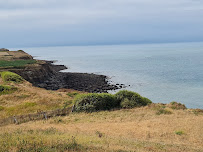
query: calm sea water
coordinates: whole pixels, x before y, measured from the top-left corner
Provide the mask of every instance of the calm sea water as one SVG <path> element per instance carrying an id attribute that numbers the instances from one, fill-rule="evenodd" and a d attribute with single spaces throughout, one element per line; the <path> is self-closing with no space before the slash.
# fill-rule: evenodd
<path id="1" fill-rule="evenodd" d="M 69 69 L 65 71 L 76 72 L 80 72 L 102 74 L 107 75 L 115 83 L 122 83 L 131 86 L 126 88 L 126 89 L 138 92 L 142 95 L 147 97 L 154 102 L 168 103 L 172 101 L 177 101 L 186 104 L 187 107 L 192 108 L 203 108 L 203 43 L 176 43 L 174 44 L 159 44 L 125 45 L 99 46 L 78 46 L 56 47 L 27 48 L 23 48 L 24 50 L 38 59 L 53 60 L 58 60 L 57 64 L 65 64 Z M 14 48 L 17 49 L 23 49 L 21 48 Z"/>

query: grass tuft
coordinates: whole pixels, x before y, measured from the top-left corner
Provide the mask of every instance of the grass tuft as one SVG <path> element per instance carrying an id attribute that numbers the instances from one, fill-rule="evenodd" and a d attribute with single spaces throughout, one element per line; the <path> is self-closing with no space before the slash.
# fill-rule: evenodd
<path id="1" fill-rule="evenodd" d="M 0 95 L 10 94 L 16 91 L 18 89 L 15 87 L 3 85 L 0 85 Z"/>
<path id="2" fill-rule="evenodd" d="M 182 131 L 175 131 L 175 134 L 178 135 L 183 135 L 185 133 Z"/>
<path id="3" fill-rule="evenodd" d="M 70 97 L 74 97 L 80 93 L 77 92 L 70 92 L 66 94 Z"/>
<path id="4" fill-rule="evenodd" d="M 187 109 L 185 105 L 184 104 L 173 101 L 174 102 L 172 102 L 167 106 L 173 109 L 179 110 L 182 109 L 184 110 Z"/>
<path id="5" fill-rule="evenodd" d="M 24 80 L 21 76 L 15 73 L 7 71 L 2 72 L 0 73 L 3 81 L 5 82 L 9 82 L 22 83 Z"/>
<path id="6" fill-rule="evenodd" d="M 159 108 L 161 109 L 158 109 L 156 113 L 157 115 L 166 114 L 171 114 L 173 113 L 169 110 L 164 108 Z"/>

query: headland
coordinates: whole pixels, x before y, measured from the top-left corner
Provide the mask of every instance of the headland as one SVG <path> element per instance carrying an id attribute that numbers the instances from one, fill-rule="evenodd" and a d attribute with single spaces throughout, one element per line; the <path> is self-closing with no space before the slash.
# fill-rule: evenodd
<path id="1" fill-rule="evenodd" d="M 67 67 L 63 65 L 57 65 L 53 64 L 53 61 L 37 60 L 33 59 L 33 57 L 22 50 L 14 51 L 10 51 L 7 49 L 1 49 L 0 52 L 0 59 L 2 63 L 0 66 L 0 71 L 10 71 L 18 74 L 24 78 L 26 80 L 33 84 L 34 86 L 44 88 L 49 90 L 68 89 L 72 89 L 80 91 L 95 93 L 99 93 L 108 92 L 108 90 L 115 90 L 124 87 L 124 85 L 122 85 L 116 84 L 116 85 L 108 83 L 108 77 L 104 75 L 100 75 L 89 73 L 79 73 L 63 72 L 59 72 L 62 70 L 67 69 Z"/>

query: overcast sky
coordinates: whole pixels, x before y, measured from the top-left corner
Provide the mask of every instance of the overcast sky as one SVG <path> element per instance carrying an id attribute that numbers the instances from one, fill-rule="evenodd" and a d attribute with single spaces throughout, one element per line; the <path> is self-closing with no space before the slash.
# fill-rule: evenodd
<path id="1" fill-rule="evenodd" d="M 168 42 L 197 41 L 203 41 L 203 0 L 0 0 L 0 47 L 18 47 L 41 46 L 72 45 L 108 44 L 141 43 Z"/>

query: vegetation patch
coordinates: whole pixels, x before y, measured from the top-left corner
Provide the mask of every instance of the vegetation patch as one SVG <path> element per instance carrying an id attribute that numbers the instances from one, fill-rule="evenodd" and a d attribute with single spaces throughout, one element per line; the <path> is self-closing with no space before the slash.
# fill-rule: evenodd
<path id="1" fill-rule="evenodd" d="M 164 108 L 159 108 L 161 109 L 158 109 L 156 113 L 157 115 L 166 114 L 171 114 L 173 113 L 169 110 Z"/>
<path id="2" fill-rule="evenodd" d="M 0 111 L 4 110 L 4 107 L 2 106 L 0 106 Z"/>
<path id="3" fill-rule="evenodd" d="M 18 115 L 21 114 L 29 113 L 33 112 L 32 113 L 36 111 L 41 107 L 39 106 L 43 107 L 41 106 L 43 105 L 38 105 L 37 103 L 33 102 L 27 102 L 11 107 L 9 107 L 5 108 L 5 112 L 6 112 L 8 116 Z"/>
<path id="4" fill-rule="evenodd" d="M 183 109 L 183 110 L 187 109 L 185 105 L 174 101 L 172 102 L 167 106 L 173 109 L 178 109 L 176 110 Z"/>
<path id="5" fill-rule="evenodd" d="M 19 129 L 16 131 L 12 133 L 8 133 L 0 134 L 0 145 L 1 151 L 14 151 L 12 150 L 19 152 L 41 152 L 58 151 L 62 152 L 63 151 L 82 151 L 84 150 L 82 146 L 76 141 L 75 137 L 70 137 L 63 140 L 64 139 L 59 139 L 59 135 L 60 135 L 56 129 L 52 128 L 49 128 L 45 130 L 30 130 L 26 131 L 26 132 Z"/>
<path id="6" fill-rule="evenodd" d="M 175 134 L 179 135 L 183 135 L 185 133 L 182 131 L 175 131 Z"/>
<path id="7" fill-rule="evenodd" d="M 24 81 L 24 79 L 22 77 L 15 73 L 7 71 L 2 72 L 0 73 L 2 78 L 4 82 L 11 82 L 20 83 Z"/>
<path id="8" fill-rule="evenodd" d="M 121 108 L 131 108 L 136 107 L 145 106 L 152 103 L 152 101 L 147 98 L 143 97 L 137 93 L 135 92 L 125 90 L 121 90 L 123 91 L 120 91 L 117 93 L 115 95 L 116 100 L 120 103 Z"/>
<path id="9" fill-rule="evenodd" d="M 199 115 L 199 114 L 203 115 L 203 109 L 192 109 L 192 111 L 195 115 Z"/>
<path id="10" fill-rule="evenodd" d="M 112 94 L 104 93 L 99 94 L 95 93 L 90 93 L 88 94 L 83 94 L 76 96 L 75 100 L 74 101 L 75 105 L 75 109 L 73 110 L 80 112 L 84 111 L 89 112 L 91 112 L 103 110 L 109 110 L 111 109 L 119 106 L 119 103 Z"/>
<path id="11" fill-rule="evenodd" d="M 17 88 L 15 87 L 8 86 L 4 85 L 0 85 L 0 95 L 10 94 L 17 90 Z"/>
<path id="12" fill-rule="evenodd" d="M 70 92 L 66 94 L 70 97 L 74 97 L 80 93 L 77 92 Z"/>
<path id="13" fill-rule="evenodd" d="M 72 100 L 67 100 L 69 101 L 65 101 L 63 104 L 63 107 L 64 109 L 70 107 L 71 103 L 72 105 Z"/>
<path id="14" fill-rule="evenodd" d="M 29 64 L 33 64 L 36 63 L 36 60 L 16 60 L 12 61 L 0 60 L 0 67 L 5 67 L 3 68 L 10 67 L 17 68 L 18 67 L 22 67 Z"/>
<path id="15" fill-rule="evenodd" d="M 145 106 L 153 102 L 146 98 L 141 96 L 137 93 L 131 91 L 123 90 L 124 91 L 119 91 L 118 93 L 114 95 L 106 93 L 102 93 L 100 94 L 94 93 L 84 94 L 76 96 L 75 100 L 74 101 L 75 105 L 75 109 L 73 110 L 80 112 L 82 111 L 91 112 L 103 110 L 109 110 L 115 108 L 131 108 L 136 107 Z"/>

